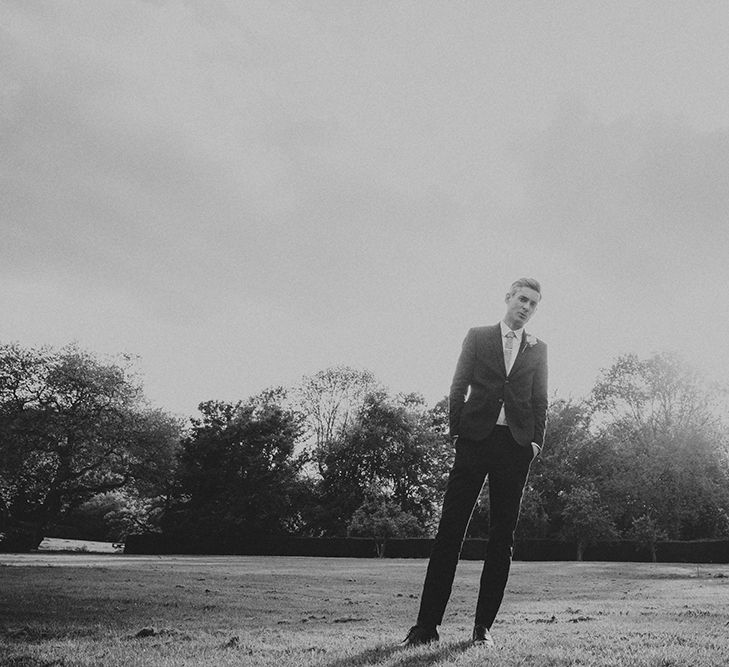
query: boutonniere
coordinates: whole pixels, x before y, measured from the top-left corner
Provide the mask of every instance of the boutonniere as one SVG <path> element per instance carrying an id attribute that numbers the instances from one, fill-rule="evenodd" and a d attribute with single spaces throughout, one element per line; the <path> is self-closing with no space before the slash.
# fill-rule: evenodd
<path id="1" fill-rule="evenodd" d="M 527 333 L 526 335 L 525 333 L 525 343 L 526 347 L 530 348 L 536 345 L 538 341 L 537 337 L 536 337 L 531 334 Z"/>

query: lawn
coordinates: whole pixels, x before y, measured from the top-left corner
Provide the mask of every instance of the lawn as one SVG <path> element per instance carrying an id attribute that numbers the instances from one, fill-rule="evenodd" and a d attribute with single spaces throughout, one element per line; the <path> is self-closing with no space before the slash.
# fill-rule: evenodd
<path id="1" fill-rule="evenodd" d="M 286 557 L 162 557 L 75 553 L 37 555 L 0 555 L 0 665 L 20 667 L 239 665 L 281 667 L 311 665 L 329 667 L 376 665 L 396 667 L 493 665 L 506 666 L 603 665 L 608 666 L 729 666 L 729 565 L 605 563 L 514 563 L 505 601 L 492 633 L 498 646 L 491 652 L 468 643 L 481 564 L 471 561 L 461 562 L 439 644 L 407 650 L 399 644 L 415 616 L 426 562 L 422 560 L 321 559 Z"/>

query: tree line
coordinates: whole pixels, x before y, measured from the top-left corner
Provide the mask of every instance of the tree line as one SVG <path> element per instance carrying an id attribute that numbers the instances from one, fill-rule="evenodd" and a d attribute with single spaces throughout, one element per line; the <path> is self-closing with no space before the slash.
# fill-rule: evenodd
<path id="1" fill-rule="evenodd" d="M 98 539 L 123 540 L 128 533 L 156 531 L 202 543 L 220 544 L 233 535 L 367 536 L 375 539 L 380 550 L 391 537 L 424 537 L 433 535 L 454 450 L 447 432 L 447 399 L 431 406 L 417 393 L 393 395 L 368 371 L 336 366 L 303 378 L 297 386 L 272 388 L 238 402 L 210 401 L 200 403 L 197 415 L 185 422 L 149 405 L 129 357 L 105 359 L 74 346 L 37 349 L 8 344 L 0 346 L 0 550 L 29 550 L 60 525 L 80 526 Z M 657 354 L 645 359 L 626 353 L 602 371 L 588 397 L 577 399 L 554 396 L 549 407 L 546 447 L 534 464 L 524 493 L 518 537 L 565 539 L 577 543 L 578 555 L 594 541 L 631 538 L 655 550 L 656 541 L 729 537 L 729 432 L 722 418 L 726 395 L 674 355 Z M 488 532 L 488 492 L 484 489 L 469 527 L 469 537 L 485 537 Z"/>

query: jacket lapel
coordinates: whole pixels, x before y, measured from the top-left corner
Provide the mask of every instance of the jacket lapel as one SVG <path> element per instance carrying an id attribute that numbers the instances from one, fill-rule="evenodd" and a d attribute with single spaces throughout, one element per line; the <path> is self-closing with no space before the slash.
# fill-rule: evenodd
<path id="1" fill-rule="evenodd" d="M 503 344 L 501 334 L 501 326 L 498 322 L 493 328 L 490 336 L 489 337 L 489 344 L 492 349 L 492 354 L 498 358 L 496 362 L 505 376 L 507 375 L 504 357 Z"/>

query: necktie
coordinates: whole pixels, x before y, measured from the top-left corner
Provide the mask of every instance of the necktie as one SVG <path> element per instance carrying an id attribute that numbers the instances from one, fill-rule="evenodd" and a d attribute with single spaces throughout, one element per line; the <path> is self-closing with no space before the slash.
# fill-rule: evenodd
<path id="1" fill-rule="evenodd" d="M 504 338 L 506 338 L 504 348 L 504 360 L 506 369 L 508 373 L 513 351 L 513 345 L 516 335 L 513 331 L 509 331 Z"/>

